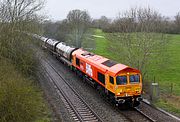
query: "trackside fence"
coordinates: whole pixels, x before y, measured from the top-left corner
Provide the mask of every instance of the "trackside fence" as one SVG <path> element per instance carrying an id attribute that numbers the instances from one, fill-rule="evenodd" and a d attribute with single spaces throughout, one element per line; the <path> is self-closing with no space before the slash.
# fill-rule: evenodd
<path id="1" fill-rule="evenodd" d="M 149 95 L 150 100 L 155 101 L 159 99 L 161 95 L 165 94 L 172 95 L 176 92 L 174 90 L 175 84 L 171 83 L 164 84 L 160 84 L 157 82 L 153 82 L 155 81 L 147 82 L 147 81 L 143 83 L 143 89 L 144 93 Z"/>

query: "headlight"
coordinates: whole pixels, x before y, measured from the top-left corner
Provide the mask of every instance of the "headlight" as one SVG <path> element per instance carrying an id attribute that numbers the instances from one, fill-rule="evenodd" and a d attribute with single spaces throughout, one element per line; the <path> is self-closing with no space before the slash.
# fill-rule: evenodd
<path id="1" fill-rule="evenodd" d="M 142 90 L 140 88 L 136 88 L 135 92 L 140 92 Z"/>
<path id="2" fill-rule="evenodd" d="M 122 90 L 121 88 L 119 91 L 120 93 L 124 91 Z"/>
<path id="3" fill-rule="evenodd" d="M 124 91 L 122 89 L 119 89 L 117 95 L 119 95 Z"/>

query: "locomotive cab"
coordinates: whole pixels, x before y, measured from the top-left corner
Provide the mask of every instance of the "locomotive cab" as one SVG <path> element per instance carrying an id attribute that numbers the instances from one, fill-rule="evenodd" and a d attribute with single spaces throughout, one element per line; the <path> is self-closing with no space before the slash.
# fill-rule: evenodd
<path id="1" fill-rule="evenodd" d="M 125 71 L 118 73 L 115 77 L 115 98 L 118 103 L 126 103 L 124 102 L 134 103 L 135 106 L 137 106 L 142 99 L 141 95 L 142 93 L 142 77 L 139 71 L 132 71 L 128 70 L 130 71 Z"/>

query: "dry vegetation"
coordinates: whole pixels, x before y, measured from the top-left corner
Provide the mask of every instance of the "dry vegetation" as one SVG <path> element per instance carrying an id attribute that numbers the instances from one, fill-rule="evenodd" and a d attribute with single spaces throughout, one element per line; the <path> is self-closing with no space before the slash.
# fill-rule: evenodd
<path id="1" fill-rule="evenodd" d="M 30 44 L 33 40 L 22 32 L 31 32 L 36 33 L 40 31 L 39 24 L 38 22 L 42 19 L 37 16 L 36 12 L 42 8 L 43 2 L 34 0 L 29 1 L 23 0 L 4 0 L 0 2 L 0 122 L 21 122 L 44 121 L 50 121 L 49 117 L 49 113 L 44 101 L 40 90 L 38 90 L 39 88 L 35 79 L 37 61 L 34 56 L 34 52 Z"/>

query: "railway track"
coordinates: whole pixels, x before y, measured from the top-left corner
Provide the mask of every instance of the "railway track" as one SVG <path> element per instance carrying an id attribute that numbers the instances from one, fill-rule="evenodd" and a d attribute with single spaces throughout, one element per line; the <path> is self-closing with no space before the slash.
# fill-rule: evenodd
<path id="1" fill-rule="evenodd" d="M 120 113 L 128 119 L 129 121 L 134 122 L 142 122 L 140 121 L 147 122 L 156 122 L 156 120 L 155 120 L 151 117 L 149 116 L 145 113 L 139 109 L 137 108 L 139 107 L 135 107 L 131 109 L 132 108 L 125 110 L 120 110 L 122 109 L 116 106 L 114 106 L 111 104 L 114 104 L 108 101 L 104 98 L 105 99 L 107 104 L 111 105 L 114 107 L 114 110 L 118 111 Z"/>
<path id="2" fill-rule="evenodd" d="M 126 112 L 130 110 L 124 111 L 122 113 L 122 111 L 117 108 L 119 107 L 114 107 L 114 110 L 116 110 L 120 112 L 121 114 L 125 116 L 123 120 L 126 121 L 128 121 L 133 122 L 135 119 L 136 117 L 136 119 L 139 118 L 139 120 L 149 122 L 154 122 L 156 121 L 141 111 L 137 108 L 134 108 L 133 111 L 128 112 Z M 57 69 L 52 66 L 53 64 L 55 67 L 55 64 L 51 62 L 51 65 L 49 62 L 49 66 L 50 64 L 52 68 L 57 72 L 58 72 Z M 64 79 L 59 72 L 58 74 Z M 132 114 L 127 114 L 127 113 L 131 113 Z M 108 104 L 108 101 L 107 102 Z"/>
<path id="3" fill-rule="evenodd" d="M 74 121 L 83 122 L 102 122 L 102 120 L 89 106 L 81 97 L 69 84 L 56 70 L 52 65 L 48 63 L 49 62 L 44 60 L 42 61 L 44 69 L 44 70 L 50 79 L 54 86 L 59 96 L 63 102 L 69 113 L 74 120 Z"/>
<path id="4" fill-rule="evenodd" d="M 148 120 L 151 122 L 155 122 L 157 121 L 153 119 L 153 118 L 149 116 L 138 108 L 139 107 L 134 107 L 134 110 L 138 112 L 144 116 L 146 119 L 147 117 L 147 121 Z"/>
<path id="5" fill-rule="evenodd" d="M 76 98 L 78 98 L 79 100 L 79 97 L 75 96 L 70 93 L 69 94 L 70 95 L 66 95 L 66 93 L 63 93 L 65 94 L 63 97 L 62 92 L 67 92 L 68 93 L 70 91 L 66 89 L 67 90 L 63 91 L 59 90 L 59 86 L 63 86 L 64 87 L 64 84 L 60 82 L 61 83 L 57 82 L 60 81 L 60 80 L 65 83 L 69 88 L 67 89 L 71 89 L 71 91 L 75 91 L 75 94 L 78 94 L 78 96 L 81 96 L 72 88 L 72 87 L 65 79 L 64 74 L 63 77 L 60 75 L 66 72 L 61 69 L 57 67 L 57 63 L 53 62 L 55 61 L 50 61 L 50 63 L 46 61 L 44 61 L 46 69 L 50 69 L 54 71 L 46 71 L 48 75 L 52 75 L 47 77 L 51 77 L 51 83 L 52 81 L 54 85 L 57 90 L 57 91 L 63 102 L 69 112 L 69 113 L 75 121 L 102 121 L 102 120 L 96 113 L 90 110 L 86 110 L 86 108 L 90 108 L 86 102 L 84 106 L 84 102 L 77 102 L 77 104 L 74 104 Z M 160 117 L 160 119 L 156 119 L 158 118 L 152 114 L 152 115 L 147 112 L 150 109 L 152 109 L 154 108 L 147 108 L 143 106 L 143 110 L 142 107 L 138 107 L 134 108 L 131 110 L 122 111 L 117 109 L 117 107 L 113 107 L 116 109 L 113 109 L 118 111 L 123 115 L 125 119 L 123 119 L 124 121 L 133 122 L 145 122 L 154 122 L 158 121 L 167 120 L 169 121 L 169 119 L 161 119 L 164 117 Z M 58 79 L 56 79 L 52 78 L 53 75 L 56 75 L 55 77 L 60 77 L 59 81 Z M 65 98 L 68 96 L 70 96 L 70 98 Z M 144 109 L 148 109 L 148 110 L 144 111 Z M 143 101 L 142 104 L 145 104 Z M 159 116 L 159 113 L 156 115 Z M 70 101 L 70 103 L 67 102 Z M 52 67 L 55 66 L 56 66 L 56 67 Z M 87 105 L 88 107 L 85 106 Z M 82 119 L 85 118 L 84 120 Z M 82 99 L 81 97 L 80 98 L 81 99 Z M 78 99 L 77 101 L 79 101 Z M 150 110 L 152 111 L 154 110 Z M 93 114 L 95 113 L 95 115 Z M 55 73 L 52 73 L 53 72 Z M 91 112 L 88 112 L 89 111 Z M 81 114 L 83 115 L 80 115 Z"/>
<path id="6" fill-rule="evenodd" d="M 141 103 L 142 104 L 138 107 L 140 108 L 136 108 L 137 110 L 143 113 L 146 113 L 146 116 L 152 118 L 153 116 L 154 121 L 162 122 L 167 121 L 176 122 L 180 122 L 180 118 L 177 117 L 158 108 L 157 108 L 149 103 L 147 103 L 147 102 L 143 100 Z"/>

